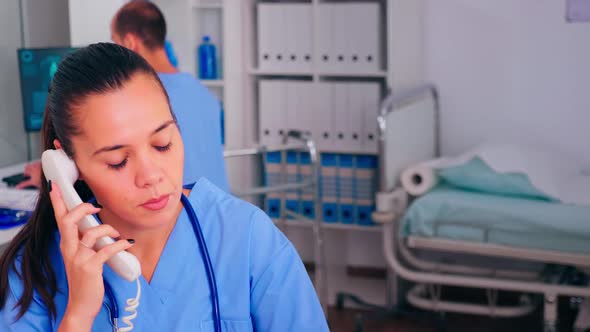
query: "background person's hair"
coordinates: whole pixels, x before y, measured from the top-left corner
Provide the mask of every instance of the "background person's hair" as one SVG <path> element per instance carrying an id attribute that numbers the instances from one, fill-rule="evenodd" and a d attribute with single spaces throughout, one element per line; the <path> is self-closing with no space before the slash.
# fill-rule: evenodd
<path id="1" fill-rule="evenodd" d="M 134 0 L 123 6 L 117 13 L 114 19 L 114 31 L 119 37 L 124 38 L 127 34 L 131 33 L 137 36 L 143 43 L 145 47 L 151 50 L 164 47 L 166 35 L 166 24 L 164 16 L 158 7 L 150 1 L 142 0 Z"/>
<path id="2" fill-rule="evenodd" d="M 75 153 L 72 146 L 71 138 L 81 133 L 76 121 L 78 112 L 83 112 L 80 108 L 88 96 L 105 94 L 121 89 L 134 75 L 142 73 L 152 78 L 160 87 L 164 95 L 169 98 L 155 71 L 141 56 L 121 46 L 110 43 L 98 43 L 79 50 L 69 55 L 61 62 L 49 88 L 42 130 L 42 149 L 53 149 L 53 140 L 58 139 L 67 155 L 73 157 Z M 28 309 L 36 292 L 52 317 L 56 317 L 56 307 L 53 299 L 57 290 L 56 278 L 49 256 L 49 247 L 54 238 L 57 227 L 45 177 L 43 176 L 38 201 L 31 217 L 7 247 L 0 259 L 0 309 L 12 310 L 14 308 L 5 308 L 7 299 L 10 295 L 9 274 L 13 270 L 22 281 L 24 291 L 17 304 L 19 308 L 17 318 L 21 318 Z M 83 181 L 78 181 L 75 186 L 82 199 L 86 201 L 94 195 Z"/>

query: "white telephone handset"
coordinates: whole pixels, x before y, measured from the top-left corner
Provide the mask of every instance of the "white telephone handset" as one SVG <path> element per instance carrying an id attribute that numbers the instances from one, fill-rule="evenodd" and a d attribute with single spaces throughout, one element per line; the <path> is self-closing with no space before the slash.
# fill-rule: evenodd
<path id="1" fill-rule="evenodd" d="M 75 163 L 68 157 L 62 149 L 56 150 L 47 150 L 43 152 L 41 158 L 43 171 L 47 179 L 58 184 L 68 211 L 83 203 L 81 199 L 75 190 L 73 185 L 79 176 Z M 129 281 L 134 281 L 138 279 L 141 273 L 141 267 L 137 257 L 126 251 L 121 251 L 110 258 L 106 263 L 120 276 Z M 84 231 L 100 224 L 93 215 L 87 215 L 79 224 L 79 230 Z M 110 244 L 116 242 L 110 237 L 105 236 L 98 239 L 94 247 L 97 251 Z"/>

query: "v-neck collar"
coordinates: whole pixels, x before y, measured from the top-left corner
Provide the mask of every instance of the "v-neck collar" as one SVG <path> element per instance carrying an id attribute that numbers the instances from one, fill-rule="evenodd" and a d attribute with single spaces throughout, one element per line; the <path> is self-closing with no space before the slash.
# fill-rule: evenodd
<path id="1" fill-rule="evenodd" d="M 192 227 L 185 207 L 183 207 L 171 232 L 160 256 L 150 282 L 149 282 L 140 274 L 140 280 L 142 289 L 142 293 L 152 293 L 160 299 L 161 303 L 165 303 L 167 299 L 174 293 L 175 286 L 177 282 L 177 276 L 183 275 L 183 271 L 187 266 L 178 262 L 186 255 L 187 250 L 198 250 L 198 248 Z M 104 276 L 107 281 L 113 280 L 112 286 L 117 298 L 124 296 L 129 296 L 135 292 L 135 283 L 124 286 L 128 283 L 120 283 L 120 277 L 107 265 L 104 266 Z M 192 196 L 196 195 L 194 188 L 189 194 L 188 198 L 196 212 L 197 208 L 193 206 L 195 200 Z"/>
<path id="2" fill-rule="evenodd" d="M 159 294 L 163 302 L 173 292 L 176 281 L 176 276 L 181 275 L 186 264 L 179 264 L 179 260 L 182 259 L 184 253 L 188 250 L 187 243 L 193 243 L 189 237 L 194 238 L 190 220 L 185 208 L 183 208 L 161 254 L 153 274 L 151 281 L 148 285 Z M 142 275 L 141 278 L 145 280 Z"/>

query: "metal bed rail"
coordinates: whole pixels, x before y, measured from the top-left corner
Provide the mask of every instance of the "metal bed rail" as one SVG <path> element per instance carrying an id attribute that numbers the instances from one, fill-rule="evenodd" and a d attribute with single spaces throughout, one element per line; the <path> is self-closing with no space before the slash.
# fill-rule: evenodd
<path id="1" fill-rule="evenodd" d="M 433 98 L 435 111 L 435 119 L 434 136 L 439 137 L 440 130 L 439 123 L 439 111 L 440 107 L 438 93 L 434 84 L 429 83 L 398 93 L 400 94 L 391 93 L 382 101 L 377 119 L 379 135 L 378 144 L 378 149 L 380 157 L 378 166 L 379 170 L 379 191 L 386 192 L 394 188 L 387 188 L 387 179 L 385 159 L 385 152 L 387 148 L 386 141 L 386 137 L 387 123 L 386 119 L 389 114 L 399 108 L 409 104 L 426 95 L 429 95 Z M 440 147 L 438 138 L 435 142 L 434 153 L 436 157 L 440 154 Z"/>
<path id="2" fill-rule="evenodd" d="M 289 223 L 285 222 L 287 217 L 291 217 L 300 222 L 311 224 L 314 242 L 314 263 L 315 267 L 314 278 L 314 283 L 319 300 L 323 310 L 327 317 L 328 296 L 327 283 L 327 267 L 324 248 L 323 225 L 321 217 L 320 188 L 319 189 L 320 164 L 319 153 L 313 141 L 299 131 L 289 130 L 283 138 L 283 144 L 276 146 L 260 146 L 249 148 L 229 150 L 224 151 L 225 159 L 243 157 L 262 156 L 264 161 L 268 152 L 280 152 L 282 156 L 280 165 L 281 181 L 286 182 L 277 185 L 256 187 L 245 190 L 238 190 L 232 193 L 238 197 L 259 196 L 264 196 L 270 193 L 281 193 L 280 201 L 281 205 L 277 226 L 281 228 L 287 227 Z M 288 183 L 286 179 L 286 154 L 289 151 L 309 152 L 312 171 L 310 180 Z M 310 218 L 302 214 L 286 209 L 286 192 L 294 190 L 306 190 L 310 190 L 315 211 L 315 218 Z"/>

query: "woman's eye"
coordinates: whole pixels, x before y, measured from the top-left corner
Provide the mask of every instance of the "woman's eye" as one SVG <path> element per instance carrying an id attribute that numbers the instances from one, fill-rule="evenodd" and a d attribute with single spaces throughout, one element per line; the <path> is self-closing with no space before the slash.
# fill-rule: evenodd
<path id="1" fill-rule="evenodd" d="M 164 152 L 170 150 L 172 143 L 172 142 L 168 143 L 167 145 L 163 146 L 155 146 L 155 149 L 161 152 Z"/>
<path id="2" fill-rule="evenodd" d="M 117 164 L 108 164 L 108 167 L 112 169 L 117 170 L 121 169 L 125 166 L 127 162 L 127 158 L 126 157 L 123 161 Z"/>

